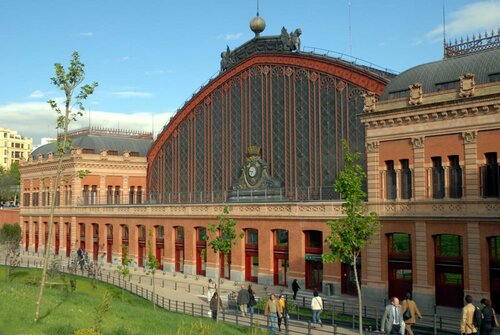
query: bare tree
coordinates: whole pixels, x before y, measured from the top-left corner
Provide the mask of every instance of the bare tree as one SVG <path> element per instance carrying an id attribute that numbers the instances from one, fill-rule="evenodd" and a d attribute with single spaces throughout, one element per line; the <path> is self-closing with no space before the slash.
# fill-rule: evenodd
<path id="1" fill-rule="evenodd" d="M 48 239 L 44 253 L 44 258 L 42 275 L 39 294 L 36 305 L 34 322 L 38 322 L 40 318 L 41 303 L 43 298 L 48 267 L 49 267 L 49 259 L 57 194 L 58 187 L 61 181 L 61 177 L 63 172 L 63 158 L 67 151 L 71 146 L 71 141 L 68 135 L 68 129 L 69 125 L 72 121 L 76 121 L 79 116 L 82 116 L 85 110 L 83 103 L 94 91 L 98 84 L 94 82 L 90 85 L 86 84 L 82 85 L 85 76 L 84 65 L 80 60 L 78 52 L 73 52 L 69 67 L 66 71 L 60 63 L 55 63 L 55 75 L 51 80 L 54 85 L 63 91 L 65 95 L 64 108 L 60 108 L 57 102 L 51 99 L 48 102 L 53 110 L 57 113 L 57 124 L 56 129 L 61 132 L 57 139 L 56 146 L 56 155 L 58 156 L 57 165 L 57 171 L 53 185 L 48 226 Z M 79 86 L 80 92 L 74 97 L 75 91 Z"/>

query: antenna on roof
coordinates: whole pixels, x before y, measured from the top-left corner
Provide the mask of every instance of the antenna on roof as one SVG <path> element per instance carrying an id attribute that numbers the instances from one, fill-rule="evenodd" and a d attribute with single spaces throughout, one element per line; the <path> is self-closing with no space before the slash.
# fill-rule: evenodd
<path id="1" fill-rule="evenodd" d="M 259 16 L 259 0 L 257 0 L 257 16 Z"/>
<path id="2" fill-rule="evenodd" d="M 443 56 L 445 59 L 446 55 L 446 29 L 445 12 L 445 0 L 443 0 L 443 10 L 442 14 L 443 18 L 442 17 L 443 21 Z"/>
<path id="3" fill-rule="evenodd" d="M 349 55 L 352 56 L 352 46 L 351 29 L 351 0 L 349 0 L 348 3 L 348 7 L 349 11 L 348 15 L 349 23 L 348 22 L 349 26 L 348 28 L 349 32 Z"/>

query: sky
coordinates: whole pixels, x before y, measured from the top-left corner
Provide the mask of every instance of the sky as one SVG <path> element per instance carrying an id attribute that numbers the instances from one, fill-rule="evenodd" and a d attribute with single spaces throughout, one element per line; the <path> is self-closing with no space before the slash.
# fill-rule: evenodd
<path id="1" fill-rule="evenodd" d="M 86 72 L 86 84 L 96 80 L 99 85 L 95 92 L 85 103 L 87 111 L 71 128 L 81 128 L 89 125 L 108 128 L 159 132 L 186 100 L 220 70 L 220 53 L 228 46 L 233 49 L 254 37 L 248 26 L 257 11 L 257 0 L 88 0 L 84 1 L 52 0 L 0 0 L 0 127 L 13 129 L 22 135 L 32 138 L 35 145 L 44 137 L 56 137 L 56 116 L 47 103 L 48 99 L 61 100 L 64 94 L 51 84 L 50 78 L 54 76 L 54 63 L 68 64 L 73 51 L 78 51 Z M 443 6 L 445 15 L 447 41 L 500 28 L 500 0 L 378 0 L 259 0 L 259 14 L 266 22 L 266 28 L 262 35 L 279 35 L 283 26 L 290 31 L 301 28 L 301 46 L 306 51 L 316 51 L 346 58 L 350 55 L 364 61 L 399 72 L 420 64 L 443 59 Z"/>

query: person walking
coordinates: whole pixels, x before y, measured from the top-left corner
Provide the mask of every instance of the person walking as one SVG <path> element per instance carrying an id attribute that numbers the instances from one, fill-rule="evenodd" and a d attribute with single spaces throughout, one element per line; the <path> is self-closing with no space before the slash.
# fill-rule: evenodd
<path id="1" fill-rule="evenodd" d="M 414 335 L 412 330 L 412 326 L 416 323 L 416 316 L 420 319 L 423 318 L 418 308 L 416 303 L 412 300 L 412 296 L 409 292 L 405 295 L 405 299 L 401 303 L 403 319 L 405 323 L 405 328 L 408 335 Z M 408 314 L 409 318 L 405 318 Z"/>
<path id="2" fill-rule="evenodd" d="M 216 290 L 216 285 L 212 279 L 210 279 L 208 280 L 207 297 L 207 301 L 210 302 L 214 293 Z"/>
<path id="3" fill-rule="evenodd" d="M 241 313 L 241 316 L 246 316 L 248 305 L 250 299 L 248 289 L 246 289 L 244 285 L 241 285 L 241 288 L 238 294 L 237 299 L 237 304 Z"/>
<path id="4" fill-rule="evenodd" d="M 301 288 L 298 283 L 296 279 L 294 279 L 292 284 L 293 298 L 295 301 L 296 299 L 296 297 L 299 289 L 301 289 Z"/>
<path id="5" fill-rule="evenodd" d="M 314 328 L 316 324 L 319 324 L 322 328 L 322 322 L 320 318 L 320 314 L 323 309 L 323 301 L 319 294 L 317 290 L 315 290 L 313 294 L 313 297 L 311 301 L 312 319 L 312 324 Z"/>
<path id="6" fill-rule="evenodd" d="M 221 299 L 219 297 L 217 292 L 214 292 L 214 293 L 210 301 L 210 306 L 212 319 L 215 320 L 217 319 L 217 315 L 219 310 L 221 310 L 223 306 L 222 303 Z"/>
<path id="7" fill-rule="evenodd" d="M 257 303 L 255 292 L 252 288 L 252 287 L 251 283 L 248 287 L 249 300 L 248 305 L 248 313 L 251 315 L 255 314 L 254 313 L 254 307 Z"/>
<path id="8" fill-rule="evenodd" d="M 393 335 L 403 335 L 405 330 L 401 307 L 399 301 L 398 297 L 391 297 L 391 303 L 385 307 L 384 313 L 381 320 L 381 331 L 386 333 L 388 335 L 392 334 Z"/>
<path id="9" fill-rule="evenodd" d="M 483 298 L 480 302 L 482 306 L 483 306 L 481 310 L 482 314 L 482 320 L 480 328 L 480 335 L 489 335 L 493 334 L 494 328 L 499 326 L 498 320 L 497 320 L 495 311 L 491 306 L 490 300 Z"/>
<path id="10" fill-rule="evenodd" d="M 477 307 L 473 303 L 473 299 L 471 295 L 466 295 L 465 298 L 466 305 L 462 308 L 462 318 L 460 324 L 460 328 L 461 334 L 477 334 L 478 330 L 474 323 L 474 313 Z"/>
<path id="11" fill-rule="evenodd" d="M 278 312 L 278 304 L 274 294 L 271 294 L 268 300 L 264 309 L 264 314 L 268 319 L 269 327 L 269 331 L 274 334 L 275 332 L 275 328 L 276 320 Z"/>
<path id="12" fill-rule="evenodd" d="M 288 313 L 287 308 L 287 304 L 285 295 L 281 294 L 278 300 L 278 330 L 281 331 L 281 325 L 283 324 L 286 329 L 287 323 L 287 315 Z"/>

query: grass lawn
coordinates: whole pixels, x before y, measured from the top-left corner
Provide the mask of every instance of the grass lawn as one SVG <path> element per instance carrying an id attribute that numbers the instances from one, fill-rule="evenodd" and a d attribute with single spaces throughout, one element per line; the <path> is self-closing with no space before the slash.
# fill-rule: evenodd
<path id="1" fill-rule="evenodd" d="M 39 323 L 35 324 L 34 319 L 35 305 L 39 291 L 38 281 L 41 274 L 41 270 L 33 270 L 19 269 L 14 273 L 14 279 L 10 282 L 6 282 L 6 271 L 5 267 L 0 267 L 0 335 L 42 334 L 53 335 L 69 335 L 79 328 L 91 328 L 95 315 L 95 308 L 101 303 L 104 292 L 109 291 L 111 295 L 111 308 L 104 316 L 102 327 L 103 334 L 141 335 L 146 334 L 200 334 L 247 334 L 250 330 L 243 330 L 236 327 L 221 323 L 216 326 L 212 320 L 191 317 L 163 310 L 158 308 L 154 311 L 151 302 L 125 292 L 124 301 L 121 300 L 121 289 L 115 287 L 99 283 L 97 289 L 93 289 L 90 282 L 83 278 L 78 277 L 76 291 L 71 293 L 64 292 L 61 278 L 57 275 L 47 280 L 54 284 L 52 288 L 47 285 L 42 303 L 42 317 Z"/>

